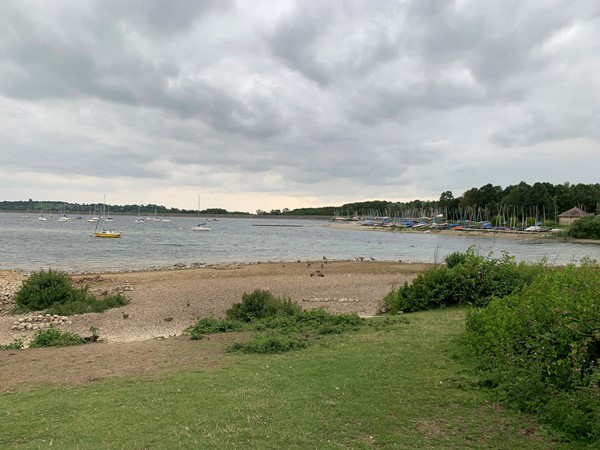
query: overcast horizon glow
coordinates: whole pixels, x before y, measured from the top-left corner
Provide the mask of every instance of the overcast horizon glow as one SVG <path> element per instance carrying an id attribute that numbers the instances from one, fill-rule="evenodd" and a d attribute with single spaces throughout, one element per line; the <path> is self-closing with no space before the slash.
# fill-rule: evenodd
<path id="1" fill-rule="evenodd" d="M 326 206 L 376 199 L 393 201 L 432 200 L 448 189 L 458 196 L 470 188 L 490 183 L 504 187 L 521 182 L 597 183 L 600 158 L 600 2 L 594 0 L 514 0 L 503 2 L 460 0 L 301 1 L 75 0 L 8 0 L 0 3 L 0 194 L 1 200 L 61 200 L 77 203 L 99 203 L 105 195 L 110 204 L 155 204 L 194 210 L 201 195 L 201 207 L 245 211 Z"/>

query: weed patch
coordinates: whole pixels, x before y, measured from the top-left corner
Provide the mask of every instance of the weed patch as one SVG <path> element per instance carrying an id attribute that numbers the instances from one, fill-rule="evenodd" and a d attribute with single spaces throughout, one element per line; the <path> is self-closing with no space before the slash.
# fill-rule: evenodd
<path id="1" fill-rule="evenodd" d="M 61 331 L 55 328 L 50 328 L 45 330 L 41 330 L 36 333 L 29 345 L 30 348 L 55 347 L 78 345 L 86 343 L 86 339 L 76 334 L 65 331 Z"/>
<path id="2" fill-rule="evenodd" d="M 130 301 L 123 294 L 113 294 L 100 299 L 91 295 L 87 295 L 81 299 L 65 302 L 67 303 L 56 303 L 46 310 L 49 314 L 66 315 L 71 315 L 89 313 L 99 313 L 114 308 L 127 305 Z"/>
<path id="3" fill-rule="evenodd" d="M 305 311 L 298 305 L 289 300 L 275 297 L 267 291 L 257 290 L 251 293 L 243 294 L 242 303 L 233 305 L 231 309 L 227 311 L 227 319 L 222 320 L 211 318 L 204 318 L 187 328 L 183 333 L 190 335 L 192 339 L 201 339 L 204 334 L 217 333 L 247 330 L 256 332 L 255 336 L 248 342 L 235 344 L 228 350 L 235 353 L 278 353 L 305 348 L 319 336 L 344 333 L 357 330 L 366 322 L 355 314 L 332 314 L 321 308 Z"/>
<path id="4" fill-rule="evenodd" d="M 238 321 L 226 319 L 227 320 L 221 320 L 213 318 L 202 318 L 193 325 L 187 328 L 184 332 L 190 335 L 191 339 L 197 340 L 202 339 L 204 334 L 210 334 L 241 331 L 244 327 L 243 323 Z"/>
<path id="5" fill-rule="evenodd" d="M 14 341 L 8 344 L 6 344 L 0 345 L 0 350 L 15 350 L 22 349 L 23 347 L 23 341 L 18 339 L 15 339 Z"/>
<path id="6" fill-rule="evenodd" d="M 308 338 L 302 338 L 296 335 L 291 335 L 280 332 L 272 331 L 267 333 L 261 333 L 254 336 L 250 341 L 241 343 L 235 343 L 228 348 L 228 352 L 235 353 L 253 353 L 266 354 L 281 353 L 306 348 L 309 344 Z"/>

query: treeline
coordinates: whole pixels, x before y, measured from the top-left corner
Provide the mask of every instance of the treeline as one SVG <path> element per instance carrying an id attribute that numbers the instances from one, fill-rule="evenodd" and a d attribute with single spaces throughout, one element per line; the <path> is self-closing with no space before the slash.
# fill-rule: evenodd
<path id="1" fill-rule="evenodd" d="M 479 187 L 473 187 L 457 197 L 450 191 L 442 192 L 438 200 L 427 201 L 418 199 L 408 202 L 393 202 L 379 200 L 349 203 L 336 207 L 332 206 L 317 208 L 303 208 L 291 210 L 273 210 L 270 214 L 340 216 L 345 217 L 362 216 L 416 217 L 423 216 L 430 217 L 437 214 L 443 214 L 447 217 L 456 219 L 489 220 L 496 216 L 536 217 L 556 220 L 558 215 L 576 206 L 589 213 L 595 214 L 600 212 L 600 184 L 572 184 L 568 182 L 554 185 L 548 182 L 537 182 L 532 185 L 522 182 L 505 188 L 489 184 Z"/>
<path id="2" fill-rule="evenodd" d="M 11 211 L 36 212 L 63 214 L 75 214 L 84 215 L 100 211 L 101 203 L 88 204 L 72 203 L 60 201 L 47 201 L 41 202 L 30 199 L 27 201 L 0 201 L 0 210 Z M 174 208 L 168 208 L 162 205 L 151 204 L 143 205 L 132 204 L 130 205 L 107 205 L 111 214 L 137 214 L 145 216 L 181 214 L 196 214 L 197 210 L 193 210 Z M 216 215 L 228 214 L 235 215 L 248 215 L 248 212 L 230 211 L 220 208 L 208 208 L 200 211 L 201 214 Z"/>
<path id="3" fill-rule="evenodd" d="M 532 217 L 556 220 L 558 215 L 576 206 L 588 213 L 597 214 L 600 210 L 600 184 L 571 184 L 567 182 L 555 185 L 548 182 L 537 182 L 532 185 L 521 182 L 504 188 L 489 183 L 478 188 L 474 187 L 457 197 L 450 191 L 442 192 L 438 200 L 415 200 L 408 202 L 395 202 L 380 200 L 348 203 L 340 206 L 288 209 L 256 210 L 257 215 L 350 217 L 359 216 L 418 217 L 430 217 L 441 213 L 449 219 L 462 220 L 491 220 L 500 216 L 504 219 Z M 41 209 L 45 212 L 60 212 L 84 214 L 100 204 L 82 204 L 57 201 L 40 202 L 30 199 L 26 201 L 0 201 L 0 210 L 32 211 Z M 171 208 L 153 204 L 135 205 L 109 205 L 111 213 L 136 214 L 146 215 L 157 214 L 190 214 L 198 212 L 194 210 Z M 248 215 L 248 212 L 230 211 L 220 208 L 209 208 L 200 213 L 215 215 L 225 214 Z"/>

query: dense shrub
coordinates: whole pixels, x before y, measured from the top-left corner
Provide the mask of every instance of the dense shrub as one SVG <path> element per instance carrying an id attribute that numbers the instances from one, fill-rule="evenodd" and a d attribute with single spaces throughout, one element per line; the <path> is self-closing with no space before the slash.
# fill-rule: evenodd
<path id="1" fill-rule="evenodd" d="M 257 289 L 251 293 L 244 293 L 242 297 L 242 302 L 233 305 L 226 313 L 228 319 L 244 322 L 250 322 L 268 317 L 292 315 L 302 310 L 297 304 L 286 298 L 281 299 L 274 296 L 269 291 Z"/>
<path id="2" fill-rule="evenodd" d="M 65 331 L 61 331 L 55 328 L 47 328 L 49 329 L 37 331 L 29 345 L 30 348 L 66 346 L 78 345 L 86 343 L 86 339 L 76 334 Z"/>
<path id="3" fill-rule="evenodd" d="M 600 214 L 595 216 L 586 216 L 579 219 L 572 224 L 570 226 L 567 231 L 567 235 L 570 237 L 584 239 L 600 239 Z"/>
<path id="4" fill-rule="evenodd" d="M 468 252 L 464 252 L 456 251 L 452 253 L 451 253 L 445 257 L 444 262 L 445 260 L 446 266 L 450 269 L 459 264 L 462 264 L 466 262 L 469 257 L 470 256 Z"/>
<path id="5" fill-rule="evenodd" d="M 541 419 L 550 422 L 571 438 L 585 438 L 600 443 L 600 370 L 598 366 L 600 354 L 600 269 L 596 264 L 585 262 L 580 266 L 571 265 L 546 271 L 521 291 L 506 297 L 492 300 L 485 309 L 471 311 L 467 318 L 467 342 L 488 370 L 498 387 L 498 393 L 510 404 L 522 410 L 538 412 Z"/>
<path id="6" fill-rule="evenodd" d="M 421 274 L 411 283 L 405 283 L 400 288 L 392 290 L 382 301 L 380 308 L 381 313 L 411 312 L 446 306 L 461 304 L 469 304 L 479 306 L 485 306 L 493 297 L 502 297 L 520 289 L 532 281 L 543 269 L 543 265 L 529 264 L 523 262 L 517 263 L 514 258 L 505 253 L 501 258 L 485 257 L 475 254 L 474 248 L 470 248 L 466 253 L 455 252 L 447 257 L 445 265 L 432 268 Z"/>
<path id="7" fill-rule="evenodd" d="M 38 311 L 48 308 L 54 304 L 63 304 L 68 302 L 84 300 L 87 295 L 85 290 L 74 288 L 70 279 L 66 273 L 49 269 L 47 272 L 43 270 L 32 274 L 23 284 L 15 296 L 15 303 L 19 309 L 30 311 Z"/>
<path id="8" fill-rule="evenodd" d="M 121 294 L 110 295 L 99 300 L 85 288 L 75 288 L 66 273 L 49 269 L 47 272 L 43 270 L 32 274 L 23 284 L 15 297 L 16 308 L 23 311 L 33 311 L 46 310 L 49 314 L 67 315 L 106 311 L 106 310 L 128 304 L 129 300 Z"/>

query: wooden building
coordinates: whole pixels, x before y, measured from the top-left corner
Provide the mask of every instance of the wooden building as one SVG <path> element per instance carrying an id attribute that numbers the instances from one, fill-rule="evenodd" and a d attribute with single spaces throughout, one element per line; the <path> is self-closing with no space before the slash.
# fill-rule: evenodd
<path id="1" fill-rule="evenodd" d="M 570 225 L 582 217 L 591 215 L 587 213 L 576 207 L 564 212 L 558 216 L 559 220 L 559 225 Z"/>

